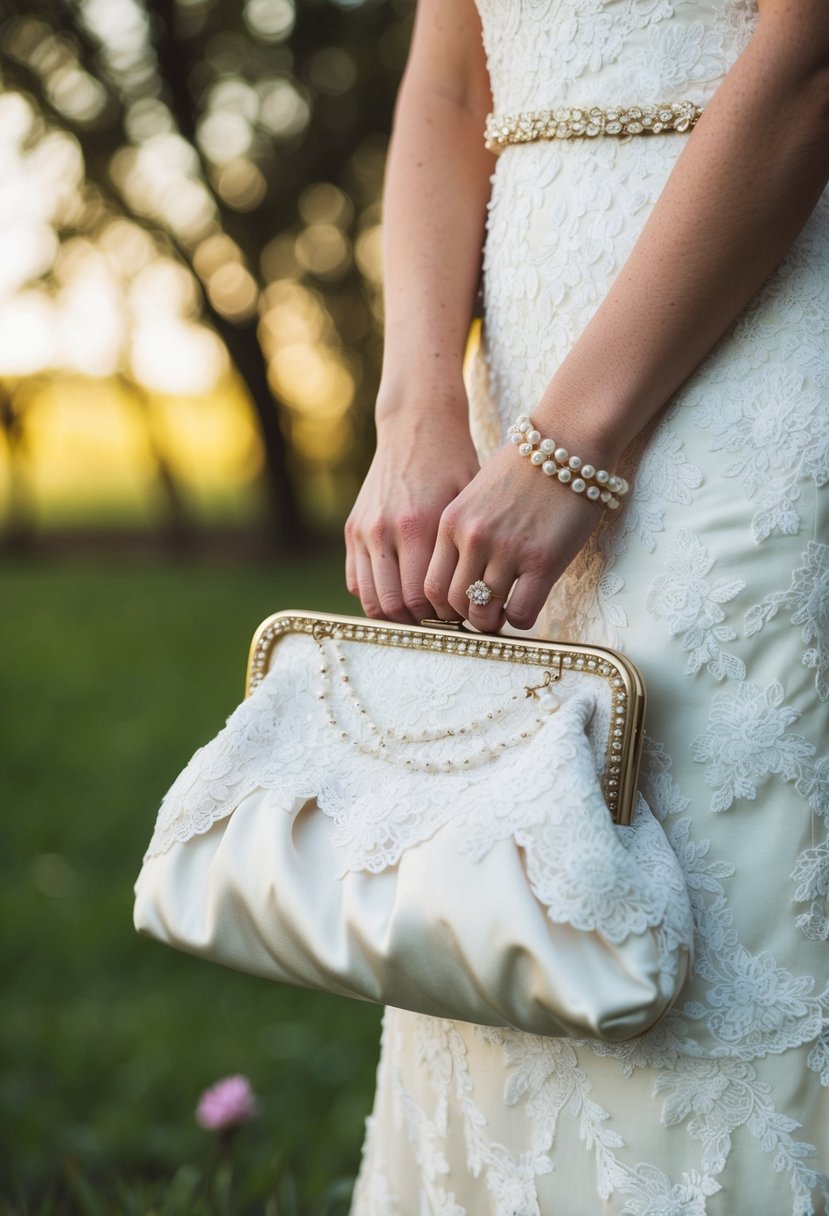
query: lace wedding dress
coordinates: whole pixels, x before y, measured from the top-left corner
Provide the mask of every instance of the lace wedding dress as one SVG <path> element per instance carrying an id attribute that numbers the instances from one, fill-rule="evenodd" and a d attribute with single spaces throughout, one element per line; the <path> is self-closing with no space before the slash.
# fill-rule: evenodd
<path id="1" fill-rule="evenodd" d="M 649 692 L 649 735 L 640 787 L 681 862 L 694 909 L 696 950 L 693 974 L 674 1009 L 651 1032 L 624 1045 L 534 1037 L 389 1010 L 353 1216 L 749 1216 L 825 1214 L 829 1192 L 829 756 L 827 752 L 829 681 L 829 343 L 829 198 L 826 192 L 788 255 L 630 455 L 634 489 L 622 512 L 607 520 L 549 597 L 539 633 L 617 646 L 641 666 Z M 516 412 L 530 410 L 621 268 L 688 137 L 676 133 L 533 143 L 508 147 L 496 161 L 485 251 L 485 312 L 481 344 L 468 373 L 475 438 L 484 457 L 497 447 Z M 478 0 L 497 113 L 571 105 L 613 105 L 688 99 L 705 105 L 756 25 L 756 0 Z"/>

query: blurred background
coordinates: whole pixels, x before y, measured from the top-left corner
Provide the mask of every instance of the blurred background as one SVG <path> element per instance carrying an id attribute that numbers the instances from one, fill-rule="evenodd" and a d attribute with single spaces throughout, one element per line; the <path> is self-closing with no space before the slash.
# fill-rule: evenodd
<path id="1" fill-rule="evenodd" d="M 412 21 L 412 0 L 28 0 L 0 28 L 3 81 L 0 114 L 0 462 L 3 490 L 0 517 L 5 545 L 27 549 L 93 530 L 148 531 L 183 544 L 240 525 L 301 547 L 301 533 L 340 521 L 365 465 L 381 349 L 381 186 L 391 109 L 405 59 Z"/>
<path id="2" fill-rule="evenodd" d="M 131 926 L 132 887 L 162 794 L 194 749 L 215 733 L 240 698 L 248 640 L 259 619 L 282 606 L 359 611 L 343 589 L 341 527 L 370 457 L 382 345 L 381 190 L 391 113 L 411 34 L 414 0 L 11 0 L 0 0 L 0 711 L 4 845 L 0 852 L 3 984 L 0 1095 L 0 1211 L 7 1214 L 260 1212 L 275 1216 L 345 1212 L 370 1104 L 379 1029 L 377 1009 L 260 982 L 199 963 L 136 937 Z M 200 1092 L 221 1076 L 246 1073 L 259 1099 L 259 1117 L 229 1140 L 198 1128 L 192 1115 Z"/>

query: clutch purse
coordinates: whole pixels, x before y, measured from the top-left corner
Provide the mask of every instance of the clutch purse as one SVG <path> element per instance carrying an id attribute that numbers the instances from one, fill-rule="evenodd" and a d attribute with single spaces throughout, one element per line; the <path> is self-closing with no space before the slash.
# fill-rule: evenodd
<path id="1" fill-rule="evenodd" d="M 645 703 L 642 680 L 630 660 L 608 648 L 475 633 L 439 621 L 413 626 L 314 612 L 286 611 L 267 618 L 254 635 L 248 663 L 246 696 L 217 737 L 197 752 L 165 796 L 136 886 L 135 925 L 140 932 L 195 955 L 268 978 L 437 1016 L 551 1036 L 591 1036 L 618 1042 L 644 1032 L 670 1007 L 685 979 L 691 955 L 692 919 L 679 861 L 636 786 Z"/>

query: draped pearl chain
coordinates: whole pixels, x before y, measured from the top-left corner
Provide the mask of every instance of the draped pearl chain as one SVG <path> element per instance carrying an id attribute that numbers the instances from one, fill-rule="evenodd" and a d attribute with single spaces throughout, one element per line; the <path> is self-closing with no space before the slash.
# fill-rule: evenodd
<path id="1" fill-rule="evenodd" d="M 523 697 L 518 691 L 512 694 L 505 705 L 465 724 L 451 728 L 414 731 L 399 731 L 393 727 L 380 727 L 371 717 L 353 687 L 345 666 L 345 658 L 332 637 L 318 636 L 316 640 L 321 652 L 320 674 L 322 686 L 317 698 L 324 703 L 328 724 L 337 731 L 341 740 L 349 743 L 358 751 L 418 772 L 460 772 L 481 766 L 495 759 L 505 751 L 529 740 L 541 729 L 550 714 L 555 712 L 562 703 L 550 687 L 559 677 L 548 671 L 540 685 L 525 688 Z M 537 698 L 541 710 L 512 737 L 493 743 L 467 749 L 457 760 L 433 760 L 424 757 L 421 751 L 413 750 L 416 746 L 443 741 L 459 736 L 472 740 L 492 726 L 509 718 L 528 697 Z M 368 736 L 356 736 L 345 729 L 338 715 L 333 690 L 332 670 L 337 671 L 336 679 L 358 719 L 368 729 Z M 325 642 L 333 655 L 333 667 L 326 654 Z"/>

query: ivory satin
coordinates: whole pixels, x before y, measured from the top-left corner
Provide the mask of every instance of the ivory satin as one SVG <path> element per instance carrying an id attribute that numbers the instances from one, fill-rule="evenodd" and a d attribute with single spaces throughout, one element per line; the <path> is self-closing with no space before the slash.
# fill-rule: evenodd
<path id="1" fill-rule="evenodd" d="M 264 977 L 374 1001 L 427 1015 L 545 1035 L 591 1034 L 615 1042 L 640 1034 L 657 1020 L 676 996 L 687 974 L 692 936 L 690 902 L 678 863 L 657 821 L 639 797 L 630 827 L 614 824 L 604 799 L 601 774 L 623 691 L 598 672 L 564 672 L 548 710 L 537 710 L 525 690 L 539 682 L 541 667 L 508 659 L 453 653 L 421 653 L 352 641 L 343 645 L 349 680 L 324 693 L 317 642 L 298 631 L 277 643 L 272 667 L 214 740 L 198 751 L 165 798 L 136 886 L 135 923 L 139 931 L 193 954 Z M 357 748 L 345 725 L 371 739 L 365 705 L 374 720 L 399 727 L 384 749 Z M 398 742 L 412 714 L 422 715 L 425 704 L 434 741 L 415 745 Z M 386 754 L 396 747 L 435 757 L 433 771 L 414 771 Z M 472 717 L 481 723 L 472 734 L 461 725 Z"/>

